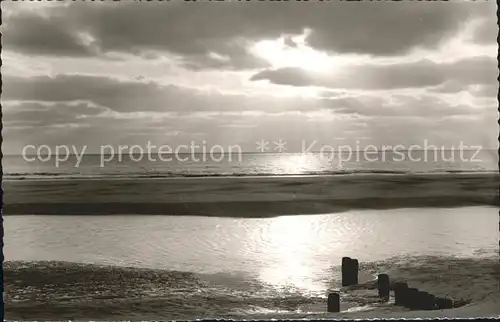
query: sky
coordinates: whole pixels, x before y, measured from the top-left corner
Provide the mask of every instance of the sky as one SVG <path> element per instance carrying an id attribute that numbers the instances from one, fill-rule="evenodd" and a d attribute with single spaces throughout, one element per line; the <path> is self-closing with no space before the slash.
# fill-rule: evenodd
<path id="1" fill-rule="evenodd" d="M 458 2 L 264 2 L 186 2 L 172 0 L 157 2 L 3 2 L 3 34 L 3 153 L 20 154 L 25 145 L 86 145 L 96 153 L 101 145 L 145 145 L 148 140 L 155 145 L 175 146 L 193 141 L 222 146 L 239 145 L 245 151 L 254 151 L 259 140 L 286 140 L 288 152 L 300 152 L 305 142 L 321 145 L 421 145 L 425 140 L 434 145 L 452 147 L 460 143 L 496 149 L 498 132 L 497 93 L 498 89 L 496 5 L 494 1 Z"/>

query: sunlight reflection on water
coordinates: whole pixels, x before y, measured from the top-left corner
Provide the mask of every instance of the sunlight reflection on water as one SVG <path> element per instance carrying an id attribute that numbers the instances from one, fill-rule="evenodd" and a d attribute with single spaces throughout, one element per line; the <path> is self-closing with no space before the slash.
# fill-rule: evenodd
<path id="1" fill-rule="evenodd" d="M 277 290 L 297 290 L 319 294 L 328 287 L 336 287 L 328 283 L 337 278 L 339 271 L 331 268 L 340 265 L 341 256 L 353 256 L 364 262 L 379 260 L 400 255 L 441 255 L 478 256 L 478 250 L 494 247 L 498 241 L 498 211 L 492 207 L 469 207 L 453 209 L 401 209 L 378 211 L 356 211 L 324 215 L 287 216 L 262 219 L 246 219 L 203 217 L 141 216 L 5 216 L 5 250 L 6 260 L 58 260 L 167 269 L 207 274 L 228 273 L 255 278 Z"/>

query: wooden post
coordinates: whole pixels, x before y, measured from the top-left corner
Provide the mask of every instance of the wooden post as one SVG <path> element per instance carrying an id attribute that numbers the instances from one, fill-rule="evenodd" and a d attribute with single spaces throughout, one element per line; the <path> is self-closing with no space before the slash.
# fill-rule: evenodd
<path id="1" fill-rule="evenodd" d="M 358 283 L 358 277 L 359 263 L 357 259 L 352 259 L 348 257 L 343 257 L 342 260 L 342 286 L 346 286 L 359 284 Z"/>
<path id="2" fill-rule="evenodd" d="M 439 297 L 436 297 L 435 302 L 435 308 L 438 309 L 442 310 L 445 309 L 449 309 L 453 308 L 453 302 L 451 299 Z"/>
<path id="3" fill-rule="evenodd" d="M 396 283 L 395 282 L 394 287 L 395 305 L 400 306 L 405 306 L 406 302 L 405 303 L 406 299 L 405 297 L 408 289 L 408 284 L 406 283 Z"/>
<path id="4" fill-rule="evenodd" d="M 406 292 L 404 305 L 406 308 L 413 309 L 417 309 L 418 307 L 417 303 L 418 301 L 417 295 L 418 295 L 419 290 L 416 288 L 408 288 Z"/>
<path id="5" fill-rule="evenodd" d="M 341 266 L 342 274 L 342 286 L 349 286 L 351 281 L 350 281 L 349 277 L 349 273 L 350 269 L 351 258 L 347 257 L 343 257 L 342 260 L 342 268 Z"/>
<path id="6" fill-rule="evenodd" d="M 336 293 L 331 293 L 328 295 L 327 310 L 329 312 L 340 312 L 340 297 L 339 293 L 334 292 Z"/>
<path id="7" fill-rule="evenodd" d="M 378 277 L 378 294 L 380 298 L 384 301 L 388 301 L 390 296 L 390 280 L 388 275 L 386 274 L 379 274 Z"/>
<path id="8" fill-rule="evenodd" d="M 357 285 L 358 283 L 359 264 L 359 263 L 357 259 L 353 259 L 352 262 L 352 285 Z"/>
<path id="9" fill-rule="evenodd" d="M 425 300 L 425 306 L 424 310 L 434 310 L 435 308 L 435 299 L 436 297 L 432 294 L 430 294 L 428 293 Z"/>
<path id="10" fill-rule="evenodd" d="M 432 310 L 434 305 L 434 297 L 433 295 L 423 291 L 418 291 L 415 297 L 415 309 L 424 310 Z"/>

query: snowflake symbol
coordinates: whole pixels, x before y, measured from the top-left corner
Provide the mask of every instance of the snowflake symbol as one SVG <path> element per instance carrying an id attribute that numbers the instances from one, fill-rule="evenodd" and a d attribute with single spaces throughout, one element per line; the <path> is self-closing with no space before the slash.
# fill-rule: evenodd
<path id="1" fill-rule="evenodd" d="M 268 144 L 269 146 L 269 141 L 262 140 L 258 142 L 256 142 L 257 147 L 257 151 L 260 152 L 264 152 L 268 150 L 269 150 Z"/>
<path id="2" fill-rule="evenodd" d="M 277 141 L 272 142 L 276 145 L 275 150 L 276 150 L 281 153 L 282 153 L 286 150 L 285 146 L 287 143 L 287 141 L 282 141 L 284 140 L 280 139 L 276 142 Z"/>

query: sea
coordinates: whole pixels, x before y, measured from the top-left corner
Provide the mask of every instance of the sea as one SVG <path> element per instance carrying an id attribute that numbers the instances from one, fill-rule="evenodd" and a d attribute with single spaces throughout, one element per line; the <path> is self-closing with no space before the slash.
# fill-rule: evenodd
<path id="1" fill-rule="evenodd" d="M 121 177 L 190 177 L 213 176 L 265 176 L 288 175 L 322 175 L 376 173 L 415 173 L 422 172 L 429 173 L 498 171 L 498 151 L 493 149 L 470 150 L 421 150 L 398 152 L 385 151 L 373 152 L 367 150 L 348 153 L 248 153 L 216 154 L 147 154 L 135 155 L 131 154 L 115 155 L 83 154 L 79 160 L 76 154 L 56 156 L 52 155 L 5 155 L 3 159 L 4 179 L 49 178 L 57 177 L 70 178 Z"/>
<path id="2" fill-rule="evenodd" d="M 423 160 L 425 155 L 420 150 L 421 161 L 395 161 L 393 156 L 376 154 L 368 161 L 327 159 L 317 154 L 243 154 L 209 161 L 192 155 L 169 161 L 138 160 L 133 156 L 106 162 L 98 155 L 84 155 L 77 168 L 75 156 L 59 162 L 54 157 L 36 161 L 26 161 L 22 156 L 3 156 L 5 287 L 6 319 L 94 319 L 99 320 L 229 318 L 233 319 L 312 318 L 333 317 L 325 311 L 328 292 L 337 291 L 341 293 L 341 312 L 334 316 L 365 317 L 404 317 L 411 313 L 392 304 L 378 302 L 374 283 L 378 274 L 387 273 L 393 281 L 406 281 L 413 287 L 461 301 L 464 307 L 436 313 L 456 317 L 500 315 L 498 283 L 500 271 L 498 265 L 498 152 L 485 150 L 473 157 L 474 151 L 451 160 Z M 360 261 L 360 286 L 341 287 L 340 262 L 345 255 Z"/>

